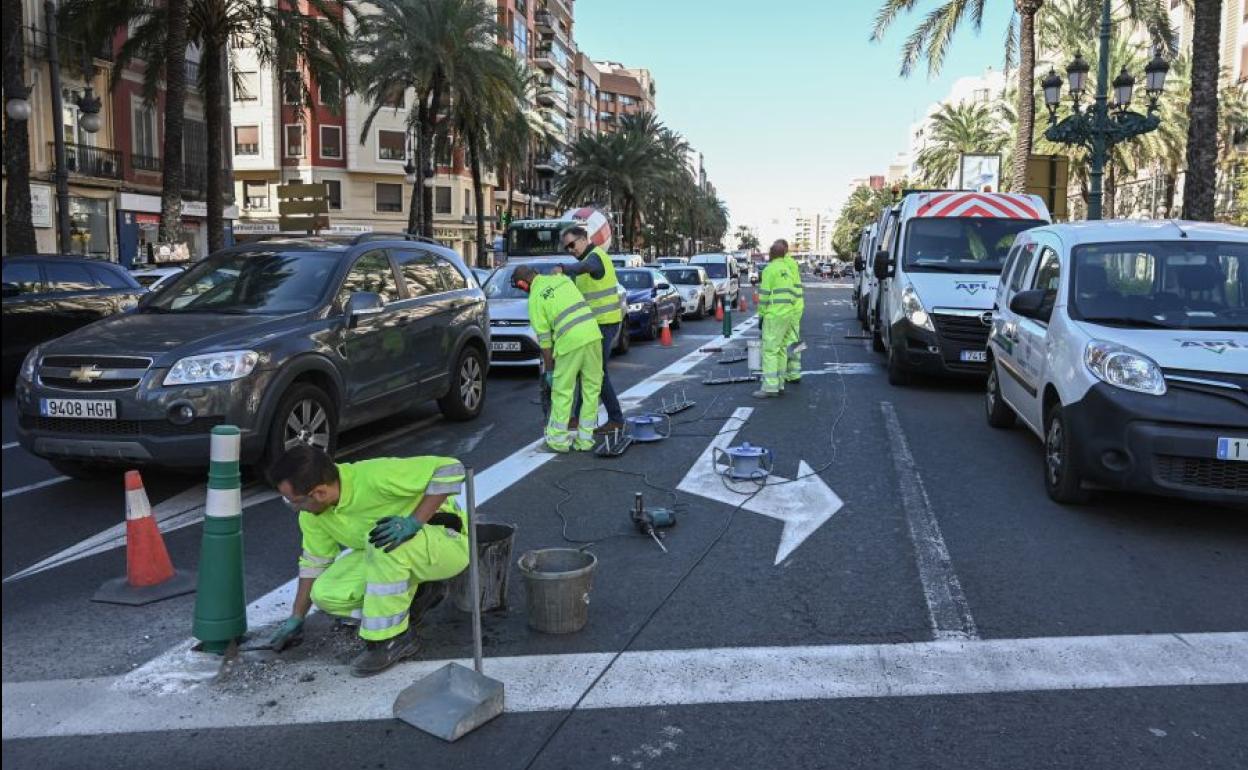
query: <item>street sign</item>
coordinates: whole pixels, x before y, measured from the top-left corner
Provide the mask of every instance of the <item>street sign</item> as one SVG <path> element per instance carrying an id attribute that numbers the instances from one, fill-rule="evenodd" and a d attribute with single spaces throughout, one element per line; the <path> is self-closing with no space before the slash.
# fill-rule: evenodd
<path id="1" fill-rule="evenodd" d="M 1053 219 L 1058 221 L 1069 219 L 1067 204 L 1067 189 L 1069 178 L 1069 158 L 1062 155 L 1031 155 L 1028 160 L 1026 182 L 1026 192 L 1040 196 L 1046 203 Z"/>
<path id="2" fill-rule="evenodd" d="M 277 186 L 277 196 L 279 203 L 279 227 L 282 232 L 302 231 L 311 235 L 317 231 L 329 227 L 328 185 L 324 183 L 299 183 Z"/>
<path id="3" fill-rule="evenodd" d="M 715 454 L 728 448 L 754 410 L 753 408 L 737 408 L 676 488 L 680 490 L 732 506 L 742 505 L 745 510 L 782 521 L 784 525 L 774 562 L 777 566 L 823 524 L 843 507 L 843 501 L 804 460 L 799 462 L 797 478 L 790 480 L 769 474 L 764 482 L 746 481 L 742 482 L 732 481 L 721 475 L 714 464 Z"/>

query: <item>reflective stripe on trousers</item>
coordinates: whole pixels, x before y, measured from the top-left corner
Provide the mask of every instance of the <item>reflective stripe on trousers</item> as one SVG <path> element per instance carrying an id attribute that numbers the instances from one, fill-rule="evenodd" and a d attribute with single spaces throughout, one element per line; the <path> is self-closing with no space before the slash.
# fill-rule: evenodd
<path id="1" fill-rule="evenodd" d="M 563 451 L 572 448 L 587 450 L 593 448 L 592 432 L 597 423 L 598 404 L 603 374 L 601 356 L 602 346 L 597 339 L 590 343 L 571 350 L 557 357 L 553 374 L 550 415 L 545 435 L 547 444 L 554 450 Z M 582 395 L 577 435 L 573 437 L 568 430 L 574 396 Z"/>

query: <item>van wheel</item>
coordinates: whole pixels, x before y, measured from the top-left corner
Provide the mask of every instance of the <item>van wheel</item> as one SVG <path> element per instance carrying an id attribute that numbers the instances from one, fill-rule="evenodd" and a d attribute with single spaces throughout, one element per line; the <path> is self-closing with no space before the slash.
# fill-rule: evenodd
<path id="1" fill-rule="evenodd" d="M 985 402 L 987 422 L 992 428 L 1005 429 L 1013 428 L 1016 423 L 1016 417 L 1012 409 L 1003 401 L 1000 391 L 1000 383 L 997 366 L 994 361 L 990 361 L 985 393 Z"/>
<path id="2" fill-rule="evenodd" d="M 882 353 L 886 352 L 886 348 L 884 342 L 881 331 L 881 325 L 877 312 L 876 322 L 871 330 L 872 340 L 872 350 L 877 353 Z"/>
<path id="3" fill-rule="evenodd" d="M 1047 416 L 1044 446 L 1044 466 L 1046 491 L 1053 501 L 1063 504 L 1079 504 L 1087 502 L 1089 496 L 1082 483 L 1082 472 L 1072 452 L 1072 447 L 1076 445 L 1061 405 L 1055 404 Z"/>
<path id="4" fill-rule="evenodd" d="M 458 356 L 450 377 L 450 386 L 446 394 L 438 400 L 439 409 L 449 421 L 465 421 L 475 419 L 482 411 L 486 393 L 486 381 L 483 355 L 477 348 L 466 344 Z"/>
<path id="5" fill-rule="evenodd" d="M 298 445 L 310 445 L 323 450 L 332 456 L 336 449 L 338 435 L 338 417 L 332 400 L 321 388 L 307 382 L 296 384 L 286 392 L 280 402 L 270 425 L 265 455 L 266 465 L 279 457 L 286 451 Z"/>
<path id="6" fill-rule="evenodd" d="M 899 355 L 900 351 L 900 347 L 895 345 L 888 351 L 887 368 L 888 380 L 891 385 L 899 387 L 908 386 L 911 382 L 911 372 L 905 366 Z"/>

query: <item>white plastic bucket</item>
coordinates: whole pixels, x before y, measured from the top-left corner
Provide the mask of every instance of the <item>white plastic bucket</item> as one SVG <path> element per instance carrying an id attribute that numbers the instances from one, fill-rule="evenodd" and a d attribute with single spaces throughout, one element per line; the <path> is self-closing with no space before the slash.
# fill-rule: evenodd
<path id="1" fill-rule="evenodd" d="M 746 339 L 747 355 L 747 365 L 749 370 L 753 372 L 762 371 L 761 339 Z"/>

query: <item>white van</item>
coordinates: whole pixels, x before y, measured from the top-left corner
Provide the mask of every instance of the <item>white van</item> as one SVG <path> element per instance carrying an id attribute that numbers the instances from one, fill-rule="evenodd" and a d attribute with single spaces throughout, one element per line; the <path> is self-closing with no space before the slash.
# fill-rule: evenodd
<path id="1" fill-rule="evenodd" d="M 886 230 L 873 268 L 880 285 L 876 335 L 888 358 L 888 378 L 892 385 L 907 385 L 913 373 L 981 376 L 987 373 L 987 341 L 993 318 L 992 309 L 1003 265 L 1018 234 L 1051 221 L 1048 210 L 1039 195 L 942 191 L 910 193 L 901 201 L 899 214 Z"/>
<path id="2" fill-rule="evenodd" d="M 737 262 L 732 255 L 721 253 L 695 254 L 689 261 L 689 266 L 699 266 L 705 269 L 708 276 L 715 285 L 717 294 L 721 300 L 725 298 L 733 305 L 737 303 L 739 296 L 739 288 L 740 272 Z"/>
<path id="3" fill-rule="evenodd" d="M 1080 502 L 1086 496 L 1085 483 L 1229 504 L 1248 505 L 1248 230 L 1232 226 L 1174 221 L 1119 221 L 1052 225 L 1021 234 L 1010 254 L 996 299 L 1000 308 L 993 322 L 985 403 L 988 423 L 997 428 L 1011 427 L 1017 419 L 1044 441 L 1044 483 L 1050 498 L 1063 503 Z"/>
<path id="4" fill-rule="evenodd" d="M 865 270 L 863 300 L 863 314 L 865 318 L 865 329 L 871 333 L 873 349 L 877 352 L 884 352 L 883 338 L 880 331 L 879 304 L 881 283 L 875 272 L 875 260 L 887 239 L 891 239 L 900 208 L 900 202 L 882 210 L 873 232 L 864 263 Z"/>
<path id="5" fill-rule="evenodd" d="M 860 238 L 858 250 L 854 259 L 854 283 L 852 293 L 853 302 L 862 328 L 867 329 L 866 304 L 864 294 L 869 285 L 867 266 L 867 257 L 872 247 L 877 224 L 873 223 L 863 228 Z"/>

